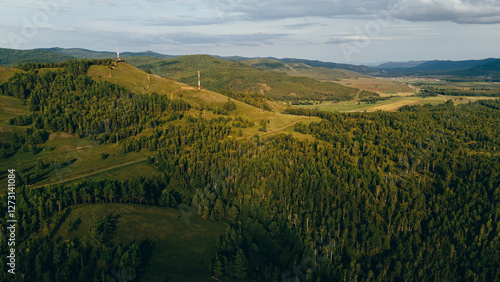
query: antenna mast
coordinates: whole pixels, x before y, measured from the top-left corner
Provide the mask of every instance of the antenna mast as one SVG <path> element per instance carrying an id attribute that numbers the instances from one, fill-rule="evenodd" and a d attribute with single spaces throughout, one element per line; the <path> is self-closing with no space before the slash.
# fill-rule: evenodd
<path id="1" fill-rule="evenodd" d="M 198 71 L 198 90 L 201 91 L 201 87 L 200 76 L 200 71 Z"/>

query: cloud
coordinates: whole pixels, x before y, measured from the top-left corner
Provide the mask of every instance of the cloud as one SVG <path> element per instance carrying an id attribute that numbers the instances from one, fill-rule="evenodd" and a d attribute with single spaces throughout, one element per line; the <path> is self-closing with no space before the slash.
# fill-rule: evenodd
<path id="1" fill-rule="evenodd" d="M 186 17 L 172 16 L 170 17 L 164 17 L 153 19 L 140 20 L 141 25 L 146 26 L 165 26 L 172 27 L 187 26 L 185 27 L 194 26 L 205 26 L 209 25 L 224 24 L 231 19 L 216 17 L 199 18 L 197 17 Z"/>
<path id="2" fill-rule="evenodd" d="M 323 43 L 327 44 L 336 45 L 350 43 L 360 43 L 365 44 L 369 42 L 377 42 L 391 40 L 400 40 L 403 38 L 401 37 L 390 37 L 370 36 L 351 35 L 347 36 L 339 36 L 333 37 Z"/>
<path id="3" fill-rule="evenodd" d="M 341 16 L 358 16 L 371 15 L 381 11 L 390 11 L 395 18 L 411 21 L 449 21 L 461 24 L 483 24 L 500 23 L 500 1 L 496 0 L 338 0 L 334 1 L 318 0 L 307 1 L 287 0 L 271 0 L 267 1 L 247 0 L 218 0 L 209 2 L 203 1 L 191 1 L 193 5 L 198 5 L 215 8 L 226 15 L 232 15 L 231 20 L 239 19 L 249 21 L 264 21 L 284 19 L 303 18 L 313 17 L 334 18 Z"/>
<path id="4" fill-rule="evenodd" d="M 342 36 L 338 37 L 333 37 L 326 41 L 325 44 L 329 44 L 336 45 L 340 44 L 357 42 L 361 42 L 363 40 L 359 37 L 349 36 Z"/>
<path id="5" fill-rule="evenodd" d="M 150 44 L 162 44 L 185 45 L 221 45 L 244 46 L 254 46 L 273 45 L 275 40 L 282 38 L 287 34 L 269 34 L 263 33 L 241 34 L 220 34 L 210 35 L 185 32 L 183 33 L 171 33 L 153 36 L 151 35 L 136 34 L 130 35 L 130 38 L 135 41 L 139 41 L 143 44 L 149 45 Z"/>
<path id="6" fill-rule="evenodd" d="M 395 15 L 398 18 L 410 21 L 449 21 L 461 24 L 491 24 L 500 23 L 500 1 L 478 0 L 448 0 L 444 1 L 432 0 L 400 0 L 394 7 L 397 12 Z"/>

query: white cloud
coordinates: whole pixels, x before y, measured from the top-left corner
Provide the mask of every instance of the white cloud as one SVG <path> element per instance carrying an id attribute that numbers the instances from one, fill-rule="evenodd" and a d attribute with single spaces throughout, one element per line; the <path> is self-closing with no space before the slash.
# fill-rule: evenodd
<path id="1" fill-rule="evenodd" d="M 462 0 L 400 0 L 395 6 L 397 12 L 396 17 L 402 19 L 410 21 L 449 21 L 461 24 L 487 24 L 500 23 L 500 1 Z"/>
<path id="2" fill-rule="evenodd" d="M 482 24 L 500 23 L 500 1 L 492 0 L 371 0 L 343 0 L 331 1 L 315 0 L 311 1 L 281 0 L 258 1 L 254 0 L 219 0 L 217 1 L 193 1 L 193 5 L 210 7 L 221 10 L 224 14 L 233 16 L 237 15 L 243 20 L 264 21 L 291 18 L 319 17 L 332 18 L 344 15 L 371 15 L 383 10 L 391 12 L 395 18 L 411 21 L 451 21 L 456 23 L 465 24 L 471 23 Z"/>

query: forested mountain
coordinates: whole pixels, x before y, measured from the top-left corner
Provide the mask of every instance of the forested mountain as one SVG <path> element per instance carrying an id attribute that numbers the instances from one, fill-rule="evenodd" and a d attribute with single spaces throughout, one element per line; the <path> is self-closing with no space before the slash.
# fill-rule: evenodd
<path id="1" fill-rule="evenodd" d="M 415 67 L 421 64 L 427 62 L 424 60 L 420 61 L 416 61 L 400 62 L 389 62 L 378 65 L 376 68 L 383 69 L 402 68 L 410 68 Z"/>
<path id="2" fill-rule="evenodd" d="M 10 49 L 0 48 L 0 66 L 11 66 L 28 62 L 32 63 L 51 62 L 55 63 L 60 62 L 66 61 L 74 58 L 73 57 L 53 52 L 46 50 L 39 49 L 31 50 L 16 50 Z"/>
<path id="3" fill-rule="evenodd" d="M 99 140 L 100 146 L 120 140 L 119 149 L 123 155 L 143 151 L 150 152 L 149 163 L 156 168 L 160 176 L 122 181 L 115 179 L 98 180 L 88 179 L 69 184 L 36 187 L 37 174 L 28 173 L 28 168 L 16 168 L 16 217 L 18 221 L 16 253 L 19 263 L 16 277 L 8 274 L 7 256 L 0 257 L 1 281 L 8 281 L 83 281 L 146 277 L 145 270 L 154 257 L 155 241 L 149 241 L 147 234 L 126 246 L 115 241 L 115 227 L 122 219 L 115 215 L 95 217 L 84 225 L 74 221 L 73 209 L 115 204 L 149 205 L 160 208 L 175 207 L 181 212 L 178 218 L 169 218 L 172 222 L 186 220 L 185 210 L 193 211 L 207 221 L 221 222 L 228 225 L 226 232 L 215 241 L 210 263 L 202 279 L 273 281 L 341 281 L 396 280 L 427 281 L 464 280 L 497 281 L 500 277 L 500 100 L 479 101 L 454 106 L 452 101 L 435 106 L 404 106 L 399 112 L 339 113 L 287 108 L 286 113 L 301 116 L 315 116 L 321 120 L 293 123 L 293 133 L 232 138 L 242 126 L 254 126 L 239 116 L 240 120 L 213 110 L 210 116 L 205 116 L 201 99 L 185 101 L 183 96 L 170 97 L 166 94 L 135 93 L 129 90 L 135 79 L 130 77 L 131 84 L 124 86 L 88 76 L 89 69 L 103 71 L 119 68 L 113 60 L 69 61 L 63 64 L 29 64 L 0 86 L 1 94 L 19 99 L 29 107 L 29 113 L 14 117 L 9 122 L 25 133 L 2 143 L 0 155 L 3 162 L 13 162 L 21 151 L 43 146 L 51 132 L 60 131 L 79 135 L 82 140 Z M 173 266 L 164 263 L 158 271 L 164 280 L 170 279 Z M 8 218 L 7 195 L 4 191 L 0 197 L 2 218 Z M 183 58 L 171 63 L 172 76 L 183 71 Z M 204 57 L 195 57 L 201 65 L 204 61 L 225 66 L 223 62 Z M 38 172 L 57 168 L 57 164 L 48 165 L 40 161 Z M 239 106 L 228 100 L 224 110 L 235 112 Z M 87 236 L 71 237 L 72 232 L 81 232 L 85 225 Z M 200 255 L 192 252 L 181 260 L 184 264 L 194 263 L 187 257 Z M 116 269 L 122 269 L 121 276 L 114 275 Z M 2 244 L 3 254 L 8 252 L 6 244 Z M 264 119 L 259 125 L 263 128 L 268 124 Z M 67 235 L 61 235 L 61 228 L 67 229 Z M 34 188 L 22 184 L 35 183 Z"/>
<path id="4" fill-rule="evenodd" d="M 364 74 L 372 74 L 374 75 L 379 73 L 380 71 L 374 68 L 369 67 L 361 65 L 361 66 L 346 64 L 342 64 L 330 62 L 324 62 L 317 60 L 310 60 L 291 58 L 284 58 L 279 60 L 287 64 L 293 63 L 302 63 L 314 67 L 321 67 L 329 69 L 342 69 L 356 72 Z"/>
<path id="5" fill-rule="evenodd" d="M 76 58 L 83 59 L 104 59 L 109 58 L 116 59 L 117 54 L 114 52 L 103 51 L 103 52 L 79 48 L 50 48 L 42 50 L 47 50 L 53 52 L 62 54 Z M 165 59 L 176 57 L 175 56 L 160 54 L 155 52 L 149 51 L 144 52 L 121 52 L 120 55 L 121 58 L 125 58 L 133 56 L 148 56 Z"/>
<path id="6" fill-rule="evenodd" d="M 366 77 L 366 76 L 356 72 L 342 69 L 333 69 L 321 67 L 316 67 L 310 66 L 304 63 L 285 63 L 279 60 L 275 59 L 250 59 L 246 60 L 242 60 L 243 63 L 265 70 L 269 70 L 281 72 L 294 76 L 301 76 L 316 79 L 330 81 L 338 81 L 344 79 L 356 79 L 360 77 Z"/>
<path id="7" fill-rule="evenodd" d="M 393 67 L 388 68 L 387 66 L 382 65 L 376 68 L 384 70 L 385 74 L 390 76 L 399 75 L 445 76 L 456 77 L 465 77 L 471 79 L 476 79 L 479 77 L 489 77 L 495 80 L 500 79 L 500 59 L 490 58 L 489 59 L 479 60 L 451 61 L 442 61 L 440 60 L 426 61 L 415 66 Z"/>
<path id="8" fill-rule="evenodd" d="M 443 61 L 439 60 L 427 61 L 423 63 L 413 67 L 407 68 L 408 71 L 423 72 L 423 71 L 434 72 L 465 70 L 497 61 L 497 59 L 488 58 L 490 59 L 478 60 L 454 61 Z"/>

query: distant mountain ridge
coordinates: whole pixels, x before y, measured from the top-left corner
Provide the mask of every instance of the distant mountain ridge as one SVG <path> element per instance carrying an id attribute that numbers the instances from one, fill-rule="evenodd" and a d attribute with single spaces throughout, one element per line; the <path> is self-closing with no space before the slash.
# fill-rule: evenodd
<path id="1" fill-rule="evenodd" d="M 56 63 L 74 59 L 74 57 L 54 52 L 41 49 L 27 50 L 19 50 L 0 48 L 0 66 L 4 66 L 9 67 L 11 66 L 29 62 L 34 63 L 48 62 L 52 63 Z"/>
<path id="2" fill-rule="evenodd" d="M 481 60 L 464 60 L 460 61 L 440 60 L 425 61 L 419 64 L 416 62 L 396 63 L 388 63 L 380 65 L 376 67 L 384 71 L 385 75 L 411 75 L 444 76 L 475 77 L 480 77 L 485 76 L 494 79 L 500 79 L 500 59 L 496 58 L 488 58 Z"/>
<path id="3" fill-rule="evenodd" d="M 354 65 L 303 59 L 291 58 L 286 58 L 280 59 L 272 57 L 258 58 L 252 58 L 237 56 L 212 56 L 228 61 L 242 62 L 251 65 L 256 61 L 262 61 L 258 67 L 269 70 L 275 68 L 275 71 L 283 71 L 283 67 L 287 65 L 292 66 L 302 66 L 302 71 L 304 71 L 305 67 L 322 68 L 326 70 L 345 70 L 373 76 L 404 76 L 408 75 L 429 76 L 456 76 L 468 78 L 479 77 L 489 77 L 495 80 L 500 80 L 500 58 L 491 58 L 480 60 L 467 60 L 457 61 L 443 60 L 421 61 L 397 62 L 390 62 L 382 64 L 376 67 L 370 67 L 362 65 Z M 80 48 L 57 48 L 44 48 L 29 50 L 17 50 L 0 48 L 0 66 L 8 66 L 29 62 L 35 63 L 40 62 L 61 62 L 71 59 L 116 58 L 116 53 L 107 51 L 96 51 Z M 144 52 L 126 52 L 120 53 L 120 57 L 125 59 L 135 57 L 149 57 L 157 59 L 171 59 L 179 56 L 162 54 L 151 51 Z M 324 71 L 331 74 L 318 79 L 328 79 L 334 72 L 328 71 Z M 316 69 L 311 73 L 317 73 L 320 71 Z M 337 74 L 342 74 L 337 71 Z M 311 76 L 306 73 L 306 76 Z"/>
<path id="4" fill-rule="evenodd" d="M 112 58 L 116 58 L 117 56 L 116 52 L 102 51 L 96 51 L 80 48 L 70 48 L 68 49 L 56 47 L 52 48 L 40 49 L 44 50 L 62 54 L 70 56 L 77 58 L 86 59 L 93 59 Z M 120 53 L 120 58 L 125 58 L 135 56 L 148 56 L 165 59 L 169 59 L 177 56 L 175 56 L 162 54 L 151 51 L 147 51 L 143 52 L 126 52 Z"/>
<path id="5" fill-rule="evenodd" d="M 421 61 L 417 61 L 399 62 L 389 62 L 381 64 L 375 67 L 376 68 L 381 69 L 385 69 L 404 68 L 410 68 L 415 67 L 429 61 L 423 60 L 419 60 Z"/>
<path id="6" fill-rule="evenodd" d="M 454 61 L 448 61 L 450 60 L 444 61 L 438 60 L 428 61 L 412 68 L 410 70 L 419 71 L 451 71 L 464 70 L 476 67 L 482 65 L 486 64 L 491 63 L 499 59 L 488 58 L 490 59 L 478 60 Z"/>

